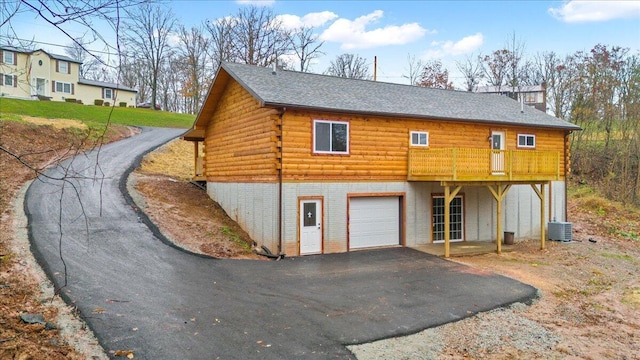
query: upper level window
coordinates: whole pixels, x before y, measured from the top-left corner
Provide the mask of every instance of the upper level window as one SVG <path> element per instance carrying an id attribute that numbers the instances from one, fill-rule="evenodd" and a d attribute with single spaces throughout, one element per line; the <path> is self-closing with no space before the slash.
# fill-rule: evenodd
<path id="1" fill-rule="evenodd" d="M 535 148 L 535 135 L 525 134 L 518 134 L 518 147 L 521 148 Z"/>
<path id="2" fill-rule="evenodd" d="M 113 99 L 113 91 L 114 90 L 105 88 L 104 91 L 104 98 L 107 99 Z"/>
<path id="3" fill-rule="evenodd" d="M 411 132 L 411 145 L 414 146 L 429 146 L 429 139 L 428 132 L 412 131 Z"/>
<path id="4" fill-rule="evenodd" d="M 3 51 L 3 63 L 10 65 L 16 65 L 14 59 L 15 61 L 15 54 L 14 52 L 6 51 L 7 50 Z"/>
<path id="5" fill-rule="evenodd" d="M 316 120 L 315 119 L 314 124 L 313 148 L 315 153 L 324 153 L 349 154 L 349 122 L 343 122 Z"/>
<path id="6" fill-rule="evenodd" d="M 65 61 L 58 61 L 58 72 L 63 73 L 70 73 L 69 68 L 69 63 Z"/>
<path id="7" fill-rule="evenodd" d="M 542 101 L 538 101 L 538 93 L 525 93 L 524 95 L 524 99 L 525 103 L 531 103 L 540 102 Z"/>

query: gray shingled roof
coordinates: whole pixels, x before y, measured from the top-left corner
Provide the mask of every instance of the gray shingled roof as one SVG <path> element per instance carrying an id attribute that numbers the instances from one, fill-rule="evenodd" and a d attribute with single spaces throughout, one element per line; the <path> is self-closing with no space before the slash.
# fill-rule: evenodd
<path id="1" fill-rule="evenodd" d="M 75 63 L 82 64 L 82 62 L 74 59 L 70 57 L 64 55 L 54 54 L 41 49 L 40 50 L 48 54 L 51 58 L 64 61 L 71 62 Z"/>
<path id="2" fill-rule="evenodd" d="M 251 93 L 265 106 L 279 106 L 305 108 L 326 111 L 333 111 L 399 117 L 424 118 L 454 120 L 468 120 L 479 122 L 559 128 L 570 130 L 579 130 L 578 126 L 559 119 L 527 106 L 521 111 L 520 103 L 505 96 L 428 88 L 390 83 L 349 79 L 325 75 L 279 70 L 274 73 L 272 69 L 243 64 L 223 63 L 222 68 Z"/>
<path id="3" fill-rule="evenodd" d="M 77 83 L 87 85 L 105 88 L 109 88 L 123 90 L 127 91 L 138 92 L 136 89 L 131 88 L 120 85 L 115 83 L 98 81 L 85 79 L 79 79 Z"/>
<path id="4" fill-rule="evenodd" d="M 24 48 L 20 48 L 8 45 L 0 45 L 0 49 L 15 52 L 29 54 L 33 54 L 34 52 L 41 51 L 49 55 L 51 58 L 64 61 L 82 64 L 82 62 L 74 59 L 70 57 L 64 55 L 54 54 L 47 51 L 43 49 L 37 49 L 31 50 Z"/>

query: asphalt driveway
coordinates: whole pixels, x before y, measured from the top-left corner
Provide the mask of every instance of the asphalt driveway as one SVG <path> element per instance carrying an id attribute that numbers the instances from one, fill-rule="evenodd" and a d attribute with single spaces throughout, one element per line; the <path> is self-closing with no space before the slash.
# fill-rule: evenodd
<path id="1" fill-rule="evenodd" d="M 75 175 L 69 184 L 40 178 L 28 190 L 25 203 L 33 252 L 57 288 L 64 284 L 64 267 L 66 263 L 67 283 L 61 293 L 66 301 L 76 306 L 106 350 L 133 350 L 136 359 L 215 359 L 353 358 L 344 346 L 408 334 L 518 301 L 527 302 L 535 296 L 534 288 L 511 279 L 447 261 L 407 248 L 386 249 L 329 255 L 289 258 L 279 261 L 220 260 L 194 255 L 169 246 L 150 230 L 121 191 L 124 176 L 140 155 L 179 135 L 182 131 L 167 129 L 145 129 L 140 135 L 103 147 L 97 162 L 95 153 L 75 158 L 48 173 L 55 176 L 64 172 Z M 101 180 L 92 180 L 93 174 L 105 174 Z"/>

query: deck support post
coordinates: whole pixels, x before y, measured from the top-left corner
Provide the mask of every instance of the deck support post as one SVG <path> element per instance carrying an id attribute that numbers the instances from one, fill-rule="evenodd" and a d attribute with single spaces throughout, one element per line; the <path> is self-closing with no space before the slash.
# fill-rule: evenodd
<path id="1" fill-rule="evenodd" d="M 493 185 L 487 185 L 488 190 L 489 189 L 497 203 L 497 237 L 496 242 L 497 246 L 496 250 L 497 254 L 501 254 L 502 232 L 502 204 L 505 197 L 511 186 L 510 184 L 504 186 L 502 185 L 495 185 L 495 189 Z"/>
<path id="2" fill-rule="evenodd" d="M 194 145 L 194 169 L 193 176 L 194 178 L 198 176 L 198 167 L 199 147 L 199 141 L 193 141 Z"/>
<path id="3" fill-rule="evenodd" d="M 451 202 L 459 192 L 463 186 L 457 186 L 451 191 L 451 186 L 447 184 L 445 185 L 444 208 L 444 218 L 445 252 L 445 258 L 450 258 L 450 204 Z"/>
<path id="4" fill-rule="evenodd" d="M 531 184 L 532 188 L 539 198 L 541 202 L 540 205 L 540 228 L 541 228 L 540 232 L 541 236 L 540 241 L 540 249 L 543 250 L 546 248 L 545 218 L 545 183 L 540 183 L 540 189 L 538 189 L 536 184 Z"/>

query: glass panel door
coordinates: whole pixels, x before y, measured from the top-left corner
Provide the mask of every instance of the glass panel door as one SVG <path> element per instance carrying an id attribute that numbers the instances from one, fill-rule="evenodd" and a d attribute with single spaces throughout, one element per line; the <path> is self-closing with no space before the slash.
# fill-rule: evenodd
<path id="1" fill-rule="evenodd" d="M 463 199 L 462 196 L 457 196 L 450 202 L 450 241 L 463 241 L 464 239 Z M 432 212 L 433 216 L 432 231 L 432 238 L 433 242 L 444 242 L 445 238 L 444 196 L 434 196 L 432 201 L 433 205 Z"/>

